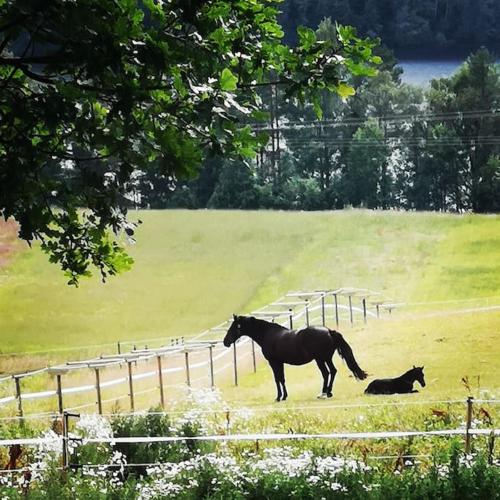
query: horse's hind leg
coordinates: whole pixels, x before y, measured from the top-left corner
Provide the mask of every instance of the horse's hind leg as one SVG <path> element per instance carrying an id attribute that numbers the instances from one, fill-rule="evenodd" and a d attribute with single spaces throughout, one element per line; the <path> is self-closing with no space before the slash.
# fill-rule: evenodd
<path id="1" fill-rule="evenodd" d="M 330 360 L 326 360 L 326 364 L 329 371 L 330 379 L 327 388 L 327 397 L 332 397 L 332 389 L 334 381 L 337 371 L 334 365 L 333 364 L 332 359 L 328 359 Z"/>
<path id="2" fill-rule="evenodd" d="M 282 369 L 284 364 L 280 363 L 274 362 L 270 363 L 274 376 L 277 389 L 277 396 L 276 400 L 277 402 L 281 401 L 282 397 L 281 385 L 280 368 L 280 364 Z"/>
<path id="3" fill-rule="evenodd" d="M 279 375 L 279 379 L 282 386 L 282 401 L 286 400 L 288 395 L 287 392 L 285 381 L 284 370 L 284 363 L 280 364 L 278 369 Z"/>
<path id="4" fill-rule="evenodd" d="M 316 358 L 316 362 L 321 373 L 323 377 L 323 384 L 322 391 L 320 396 L 318 396 L 319 398 L 326 397 L 327 397 L 328 383 L 329 372 L 326 366 L 325 361 L 317 359 Z"/>

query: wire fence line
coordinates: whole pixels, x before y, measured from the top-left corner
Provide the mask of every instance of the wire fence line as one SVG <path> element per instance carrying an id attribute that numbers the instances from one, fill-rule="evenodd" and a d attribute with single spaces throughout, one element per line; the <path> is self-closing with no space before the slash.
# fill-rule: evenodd
<path id="1" fill-rule="evenodd" d="M 58 445 L 62 446 L 65 441 L 100 444 L 140 444 L 163 443 L 194 441 L 216 441 L 220 442 L 243 441 L 277 441 L 314 439 L 359 440 L 395 439 L 412 437 L 451 436 L 464 436 L 467 432 L 468 436 L 500 436 L 500 429 L 494 428 L 471 429 L 460 428 L 451 429 L 424 431 L 394 431 L 372 432 L 356 432 L 310 433 L 258 433 L 211 435 L 187 436 L 143 436 L 121 437 L 74 438 L 61 436 L 53 437 L 0 439 L 0 446 L 31 446 Z"/>
<path id="2" fill-rule="evenodd" d="M 388 401 L 377 403 L 346 403 L 301 405 L 261 406 L 246 406 L 243 410 L 253 413 L 269 413 L 282 412 L 291 413 L 301 411 L 318 411 L 361 408 L 395 407 L 414 406 L 451 405 L 464 404 L 464 399 L 429 399 L 431 400 L 413 401 Z M 59 418 L 60 414 L 56 412 L 43 412 L 22 416 L 12 416 L 0 417 L 0 421 L 14 421 L 23 419 L 42 420 L 49 418 Z M 225 414 L 228 412 L 237 412 L 243 409 L 240 407 L 234 407 L 229 405 L 222 408 L 198 409 L 196 410 L 198 414 Z M 138 410 L 134 411 L 104 412 L 100 415 L 104 417 L 143 415 L 146 410 Z M 151 415 L 169 416 L 176 415 L 182 415 L 186 412 L 182 410 L 154 411 L 146 411 Z M 474 403 L 481 404 L 499 404 L 500 400 L 494 399 L 478 399 L 474 398 Z M 66 411 L 71 411 L 95 406 L 95 402 L 67 408 Z M 130 396 L 127 395 L 108 399 L 109 402 L 120 399 L 125 399 Z M 221 370 L 233 365 L 228 363 L 219 370 Z M 153 391 L 156 389 L 152 388 L 147 391 Z"/>
<path id="3" fill-rule="evenodd" d="M 57 400 L 57 413 L 61 415 L 65 408 L 79 409 L 95 407 L 99 413 L 103 412 L 102 405 L 130 398 L 131 411 L 136 410 L 134 397 L 159 390 L 161 394 L 161 403 L 164 407 L 164 389 L 169 386 L 164 383 L 163 377 L 182 377 L 175 386 L 196 384 L 200 382 L 215 387 L 215 376 L 232 368 L 235 386 L 238 384 L 238 365 L 251 357 L 255 372 L 258 354 L 253 343 L 248 337 L 233 344 L 233 349 L 223 348 L 220 334 L 226 332 L 233 320 L 227 320 L 191 338 L 155 348 L 134 349 L 127 352 L 121 352 L 121 342 L 117 343 L 118 352 L 78 361 L 69 361 L 63 364 L 47 367 L 2 378 L 0 382 L 14 381 L 14 393 L 0 397 L 0 408 L 16 403 L 18 417 L 24 417 L 27 412 L 23 404 L 51 398 Z M 369 318 L 379 318 L 382 310 L 391 312 L 396 306 L 394 302 L 382 299 L 380 294 L 370 290 L 351 287 L 325 290 L 291 292 L 278 300 L 251 313 L 257 317 L 278 323 L 290 328 L 299 328 L 314 323 L 335 323 L 337 327 L 342 320 L 352 325 L 361 318 L 366 323 Z M 55 387 L 35 392 L 27 392 L 22 389 L 21 382 L 26 379 L 38 375 L 50 376 L 47 384 L 56 382 Z M 83 370 L 90 374 L 95 373 L 95 382 L 67 387 L 63 382 L 72 374 Z M 63 402 L 67 397 L 92 392 L 96 393 L 95 403 L 67 405 Z M 128 393 L 111 398 L 102 398 L 102 391 L 128 384 Z M 128 372 L 107 380 L 101 380 L 101 373 L 105 368 L 121 372 L 126 367 Z M 145 389 L 135 388 L 133 384 L 156 378 L 156 386 Z M 193 378 L 191 373 L 201 369 L 209 370 L 206 375 Z M 137 372 L 138 364 L 157 364 L 142 372 Z M 231 355 L 233 359 L 220 366 L 220 360 Z M 169 365 L 163 368 L 162 361 L 166 361 Z"/>

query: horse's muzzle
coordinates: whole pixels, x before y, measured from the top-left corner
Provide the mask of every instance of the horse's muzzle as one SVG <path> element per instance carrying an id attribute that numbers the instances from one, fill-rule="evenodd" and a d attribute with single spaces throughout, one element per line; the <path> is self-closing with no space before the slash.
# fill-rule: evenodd
<path id="1" fill-rule="evenodd" d="M 230 347 L 231 343 L 229 340 L 225 339 L 224 338 L 223 343 L 225 347 Z"/>

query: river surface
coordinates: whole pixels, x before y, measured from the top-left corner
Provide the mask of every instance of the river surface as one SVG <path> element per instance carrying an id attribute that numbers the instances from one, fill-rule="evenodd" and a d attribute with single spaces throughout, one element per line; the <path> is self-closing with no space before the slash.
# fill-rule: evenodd
<path id="1" fill-rule="evenodd" d="M 399 64 L 403 69 L 402 80 L 403 82 L 416 85 L 427 86 L 429 85 L 431 80 L 436 78 L 449 77 L 456 71 L 463 62 L 460 58 L 455 60 L 401 60 Z"/>

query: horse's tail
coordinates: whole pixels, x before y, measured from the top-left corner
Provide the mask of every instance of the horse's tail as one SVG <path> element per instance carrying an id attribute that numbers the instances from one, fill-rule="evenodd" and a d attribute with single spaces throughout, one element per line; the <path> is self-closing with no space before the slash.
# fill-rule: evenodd
<path id="1" fill-rule="evenodd" d="M 349 345 L 340 333 L 334 330 L 330 330 L 331 335 L 338 345 L 338 351 L 340 355 L 344 360 L 351 371 L 354 375 L 357 380 L 363 380 L 368 377 L 366 372 L 360 368 L 355 359 L 351 348 Z"/>

